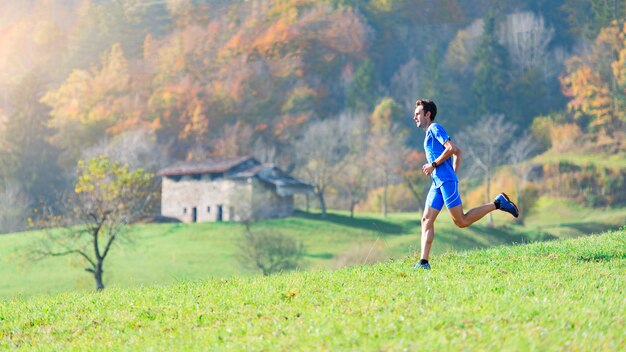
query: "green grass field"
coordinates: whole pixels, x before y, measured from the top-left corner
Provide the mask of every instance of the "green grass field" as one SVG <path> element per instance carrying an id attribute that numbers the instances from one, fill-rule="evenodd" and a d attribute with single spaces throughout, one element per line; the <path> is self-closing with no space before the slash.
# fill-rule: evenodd
<path id="1" fill-rule="evenodd" d="M 538 163 L 556 163 L 565 161 L 566 162 L 580 166 L 593 165 L 601 167 L 614 168 L 622 168 L 626 167 L 626 151 L 623 150 L 618 153 L 582 153 L 579 151 L 572 151 L 567 153 L 550 150 L 533 158 L 531 162 Z"/>
<path id="2" fill-rule="evenodd" d="M 0 349 L 20 349 L 30 351 L 57 350 L 156 350 L 160 351 L 213 350 L 378 350 L 382 351 L 417 350 L 514 350 L 621 351 L 626 345 L 626 228 L 604 234 L 568 240 L 499 247 L 474 251 L 449 252 L 435 257 L 432 271 L 413 270 L 414 256 L 373 265 L 355 266 L 337 270 L 319 270 L 295 272 L 267 277 L 257 276 L 179 282 L 171 285 L 134 288 L 111 288 L 101 292 L 74 292 L 57 295 L 0 300 Z"/>
<path id="3" fill-rule="evenodd" d="M 253 274 L 240 266 L 235 257 L 237 245 L 243 230 L 242 225 L 225 223 L 200 223 L 196 224 L 150 224 L 133 226 L 127 236 L 129 240 L 117 242 L 105 264 L 104 282 L 107 288 L 125 288 L 146 285 L 167 285 L 182 281 L 232 277 Z M 296 237 L 304 242 L 306 249 L 305 261 L 302 270 L 330 269 L 340 257 L 355 250 L 355 246 L 370 248 L 381 244 L 386 257 L 403 258 L 418 251 L 420 214 L 391 214 L 386 219 L 377 214 L 358 214 L 353 220 L 344 212 L 334 212 L 326 219 L 321 219 L 319 214 L 298 213 L 295 217 L 258 222 L 252 228 L 278 231 Z M 436 238 L 433 250 L 435 255 L 454 250 L 480 249 L 500 245 L 561 238 L 570 238 L 618 228 L 626 223 L 626 208 L 601 210 L 584 208 L 567 201 L 541 198 L 537 210 L 528 219 L 525 226 L 514 225 L 508 215 L 500 212 L 494 213 L 495 228 L 486 227 L 486 219 L 464 230 L 454 226 L 447 212 L 442 212 L 436 224 Z M 93 290 L 95 286 L 93 278 L 83 270 L 84 264 L 76 257 L 64 257 L 48 258 L 34 263 L 26 260 L 24 255 L 43 235 L 39 233 L 20 233 L 0 236 L 0 299 L 17 296 L 28 297 L 44 294 L 53 294 L 74 290 L 85 292 Z"/>

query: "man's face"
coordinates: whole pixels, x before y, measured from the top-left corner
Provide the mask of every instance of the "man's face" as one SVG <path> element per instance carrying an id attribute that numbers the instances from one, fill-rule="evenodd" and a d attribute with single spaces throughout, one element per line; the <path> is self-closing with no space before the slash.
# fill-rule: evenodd
<path id="1" fill-rule="evenodd" d="M 420 105 L 416 107 L 414 114 L 414 120 L 418 128 L 423 128 L 426 124 L 427 117 L 424 111 L 423 106 Z"/>

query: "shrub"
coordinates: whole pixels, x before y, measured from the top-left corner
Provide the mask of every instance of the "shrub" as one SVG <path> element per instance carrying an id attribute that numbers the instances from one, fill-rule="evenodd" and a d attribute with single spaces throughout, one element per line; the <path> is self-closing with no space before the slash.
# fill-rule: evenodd
<path id="1" fill-rule="evenodd" d="M 529 184 L 520 191 L 519 198 L 517 202 L 520 212 L 519 216 L 516 221 L 520 224 L 523 224 L 526 217 L 530 215 L 533 211 L 539 197 L 540 192 L 538 187 L 532 184 Z"/>
<path id="2" fill-rule="evenodd" d="M 557 125 L 553 125 L 549 126 L 549 131 L 551 144 L 554 151 L 559 152 L 567 152 L 575 148 L 579 142 L 579 138 L 582 136 L 582 132 L 578 125 L 569 123 L 570 124 Z"/>
<path id="3" fill-rule="evenodd" d="M 554 123 L 550 116 L 539 116 L 534 119 L 530 128 L 533 137 L 537 142 L 537 146 L 539 150 L 543 151 L 548 149 L 552 146 L 551 141 L 550 131 Z"/>
<path id="4" fill-rule="evenodd" d="M 253 270 L 260 270 L 264 276 L 268 276 L 273 273 L 284 271 L 292 270 L 298 267 L 304 252 L 304 245 L 299 241 L 282 233 L 265 231 L 253 231 L 248 228 L 245 232 L 239 246 L 238 260 L 243 266 Z"/>

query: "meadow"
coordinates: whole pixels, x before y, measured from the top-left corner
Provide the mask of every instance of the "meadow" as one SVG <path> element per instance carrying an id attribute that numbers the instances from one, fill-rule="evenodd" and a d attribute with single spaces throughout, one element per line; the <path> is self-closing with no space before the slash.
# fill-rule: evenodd
<path id="1" fill-rule="evenodd" d="M 469 251 L 452 251 L 437 256 L 433 270 L 412 270 L 416 257 L 408 256 L 373 265 L 358 265 L 336 270 L 315 270 L 274 275 L 185 281 L 169 285 L 132 288 L 111 288 L 99 293 L 74 291 L 57 295 L 0 300 L 0 349 L 18 349 L 32 351 L 61 350 L 119 350 L 198 351 L 227 349 L 239 351 L 320 350 L 515 350 L 620 351 L 626 344 L 626 228 L 601 234 L 570 239 Z"/>
<path id="2" fill-rule="evenodd" d="M 194 224 L 144 224 L 132 226 L 122 240 L 118 241 L 105 262 L 104 281 L 107 290 L 115 288 L 134 288 L 149 285 L 167 285 L 194 280 L 230 278 L 257 274 L 245 268 L 236 260 L 237 246 L 244 230 L 243 225 L 231 223 L 198 223 Z M 295 237 L 304 243 L 306 251 L 301 270 L 322 270 L 336 267 L 339 259 L 352 254 L 354 264 L 363 263 L 372 250 L 386 258 L 402 259 L 419 251 L 420 215 L 415 213 L 391 214 L 386 218 L 378 214 L 357 214 L 354 219 L 344 212 L 332 212 L 327 219 L 322 219 L 319 213 L 297 212 L 293 217 L 257 222 L 251 229 L 277 231 Z M 463 230 L 455 227 L 445 211 L 438 218 L 433 253 L 436 257 L 451 251 L 479 249 L 501 245 L 570 238 L 616 229 L 626 224 L 626 208 L 610 209 L 598 209 L 584 208 L 572 202 L 550 198 L 541 198 L 535 212 L 529 216 L 524 226 L 514 224 L 508 214 L 494 213 L 495 228 L 488 227 L 485 220 Z M 77 257 L 55 257 L 33 262 L 26 255 L 34 243 L 46 235 L 36 232 L 26 232 L 0 236 L 0 298 L 22 297 L 26 298 L 46 294 L 56 294 L 69 291 L 91 292 L 95 286 L 92 276 L 84 270 L 84 263 Z"/>

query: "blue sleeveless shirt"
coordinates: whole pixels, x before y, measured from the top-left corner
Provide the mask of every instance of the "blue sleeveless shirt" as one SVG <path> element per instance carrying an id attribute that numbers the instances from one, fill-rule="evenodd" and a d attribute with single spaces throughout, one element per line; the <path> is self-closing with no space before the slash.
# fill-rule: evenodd
<path id="1" fill-rule="evenodd" d="M 443 152 L 445 150 L 444 143 L 451 139 L 442 126 L 436 123 L 432 123 L 426 132 L 426 135 L 424 141 L 424 149 L 428 163 L 431 163 L 437 159 Z M 438 188 L 445 182 L 451 181 L 458 182 L 458 179 L 454 170 L 452 160 L 454 158 L 450 157 L 441 164 L 436 167 L 431 175 L 434 185 Z"/>

